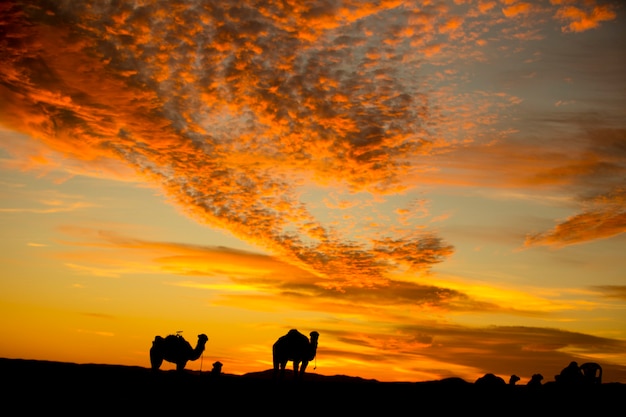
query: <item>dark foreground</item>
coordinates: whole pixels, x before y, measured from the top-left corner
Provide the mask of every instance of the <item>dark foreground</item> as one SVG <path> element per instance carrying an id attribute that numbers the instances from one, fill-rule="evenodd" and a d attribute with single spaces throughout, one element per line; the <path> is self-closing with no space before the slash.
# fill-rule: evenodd
<path id="1" fill-rule="evenodd" d="M 563 387 L 550 382 L 534 389 L 524 385 L 483 387 L 455 378 L 438 381 L 403 383 L 373 381 L 354 377 L 307 374 L 304 381 L 295 384 L 288 373 L 286 380 L 279 383 L 272 380 L 270 371 L 239 376 L 227 374 L 216 375 L 206 372 L 153 371 L 140 367 L 67 363 L 0 358 L 0 373 L 3 383 L 0 393 L 4 410 L 14 410 L 12 415 L 31 415 L 58 412 L 68 415 L 102 415 L 108 413 L 119 415 L 158 413 L 221 415 L 239 416 L 248 414 L 297 416 L 380 415 L 384 416 L 407 415 L 454 415 L 478 413 L 482 415 L 583 416 L 622 415 L 626 398 L 626 384 L 614 383 L 583 387 Z"/>

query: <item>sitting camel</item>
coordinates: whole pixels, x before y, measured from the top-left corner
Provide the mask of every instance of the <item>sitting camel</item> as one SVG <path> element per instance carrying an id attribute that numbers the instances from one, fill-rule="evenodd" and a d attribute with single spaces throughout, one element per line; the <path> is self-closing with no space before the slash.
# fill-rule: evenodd
<path id="1" fill-rule="evenodd" d="M 533 374 L 531 378 L 527 384 L 527 386 L 532 387 L 538 387 L 542 385 L 543 375 L 542 375 L 538 373 L 537 374 Z"/>
<path id="2" fill-rule="evenodd" d="M 602 367 L 598 363 L 592 362 L 587 362 L 580 365 L 580 369 L 583 374 L 583 382 L 590 384 L 602 384 Z"/>
<path id="3" fill-rule="evenodd" d="M 310 333 L 311 340 L 295 329 L 291 329 L 286 335 L 282 336 L 274 343 L 272 351 L 273 357 L 274 380 L 280 375 L 280 379 L 284 378 L 285 368 L 288 361 L 293 361 L 294 380 L 302 379 L 309 362 L 315 358 L 318 344 L 319 333 L 315 330 Z"/>
<path id="4" fill-rule="evenodd" d="M 512 386 L 516 384 L 520 379 L 520 377 L 514 374 L 512 374 L 509 379 L 509 383 L 508 384 Z"/>
<path id="5" fill-rule="evenodd" d="M 175 335 L 169 335 L 164 338 L 160 336 L 156 336 L 153 342 L 150 351 L 150 356 L 151 366 L 153 370 L 158 370 L 164 360 L 171 362 L 176 364 L 176 371 L 182 371 L 185 367 L 187 362 L 197 360 L 201 355 L 205 349 L 205 345 L 209 338 L 204 334 L 198 335 L 198 341 L 195 349 L 179 334 Z"/>
<path id="6" fill-rule="evenodd" d="M 491 387 L 506 386 L 505 380 L 500 377 L 492 373 L 488 373 L 483 376 L 478 378 L 474 383 L 476 386 Z"/>
<path id="7" fill-rule="evenodd" d="M 577 385 L 582 383 L 584 377 L 582 372 L 576 361 L 571 361 L 567 367 L 563 368 L 559 375 L 555 375 L 555 381 L 560 384 L 565 385 Z"/>

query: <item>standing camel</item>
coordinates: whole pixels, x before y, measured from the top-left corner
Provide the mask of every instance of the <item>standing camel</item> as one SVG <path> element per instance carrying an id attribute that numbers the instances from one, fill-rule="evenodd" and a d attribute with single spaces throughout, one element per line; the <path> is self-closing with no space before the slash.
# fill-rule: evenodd
<path id="1" fill-rule="evenodd" d="M 285 335 L 280 337 L 273 345 L 273 354 L 274 380 L 278 377 L 283 380 L 287 361 L 293 361 L 294 380 L 298 380 L 303 378 L 306 369 L 309 362 L 315 358 L 318 344 L 319 333 L 315 330 L 310 333 L 310 340 L 296 329 L 292 329 Z"/>
<path id="2" fill-rule="evenodd" d="M 160 336 L 156 336 L 153 342 L 150 351 L 151 368 L 155 371 L 159 369 L 164 360 L 176 364 L 177 371 L 183 371 L 188 361 L 194 361 L 198 359 L 205 349 L 205 345 L 209 338 L 204 334 L 198 335 L 198 340 L 195 349 L 179 334 L 175 335 L 169 335 L 164 338 Z"/>

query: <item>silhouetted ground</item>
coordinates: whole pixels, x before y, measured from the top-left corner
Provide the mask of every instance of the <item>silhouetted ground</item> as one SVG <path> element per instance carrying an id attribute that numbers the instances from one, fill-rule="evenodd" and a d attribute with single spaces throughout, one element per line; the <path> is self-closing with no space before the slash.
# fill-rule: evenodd
<path id="1" fill-rule="evenodd" d="M 326 376 L 310 373 L 299 384 L 291 380 L 292 374 L 288 372 L 283 382 L 272 381 L 271 371 L 247 374 L 240 376 L 228 374 L 214 375 L 209 372 L 185 371 L 181 373 L 172 370 L 154 372 L 147 368 L 124 366 L 68 363 L 0 358 L 0 375 L 4 384 L 0 394 L 3 406 L 14 415 L 60 412 L 66 415 L 100 415 L 111 413 L 119 415 L 155 413 L 239 415 L 257 414 L 314 416 L 360 415 L 455 415 L 463 413 L 476 413 L 480 415 L 575 416 L 622 415 L 626 398 L 626 384 L 614 383 L 583 387 L 564 387 L 551 383 L 532 389 L 524 385 L 493 387 L 481 387 L 457 378 L 424 382 L 381 382 L 346 376 Z"/>

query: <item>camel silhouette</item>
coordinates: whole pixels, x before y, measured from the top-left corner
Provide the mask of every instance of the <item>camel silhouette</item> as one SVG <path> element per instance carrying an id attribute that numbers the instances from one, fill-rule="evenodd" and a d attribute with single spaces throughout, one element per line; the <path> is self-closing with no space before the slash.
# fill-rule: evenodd
<path id="1" fill-rule="evenodd" d="M 514 374 L 512 374 L 509 379 L 509 385 L 515 385 L 519 380 L 520 382 L 520 377 Z"/>
<path id="2" fill-rule="evenodd" d="M 543 375 L 538 373 L 535 374 L 534 373 L 529 381 L 528 380 L 527 386 L 532 387 L 539 387 L 542 385 Z"/>
<path id="3" fill-rule="evenodd" d="M 564 385 L 577 385 L 583 382 L 584 377 L 582 372 L 576 361 L 572 361 L 567 367 L 563 368 L 559 375 L 555 375 L 555 382 Z"/>
<path id="4" fill-rule="evenodd" d="M 488 373 L 480 377 L 475 381 L 475 385 L 477 386 L 490 387 L 494 387 L 503 386 L 507 385 L 504 380 L 504 379 L 492 373 Z"/>
<path id="5" fill-rule="evenodd" d="M 602 367 L 598 363 L 592 362 L 587 362 L 580 365 L 580 369 L 583 374 L 583 382 L 591 384 L 602 384 Z"/>
<path id="6" fill-rule="evenodd" d="M 164 360 L 176 364 L 176 371 L 183 371 L 188 361 L 194 361 L 198 359 L 205 349 L 205 345 L 209 338 L 204 334 L 198 335 L 198 341 L 195 349 L 179 334 L 175 335 L 169 335 L 164 338 L 160 336 L 156 336 L 153 342 L 150 351 L 150 356 L 151 366 L 153 370 L 158 370 Z"/>
<path id="7" fill-rule="evenodd" d="M 319 333 L 315 330 L 310 333 L 311 340 L 295 329 L 291 329 L 286 335 L 280 337 L 273 345 L 272 351 L 273 353 L 273 377 L 283 379 L 287 362 L 293 361 L 294 380 L 298 380 L 303 378 L 306 369 L 309 362 L 315 358 L 318 344 Z"/>

